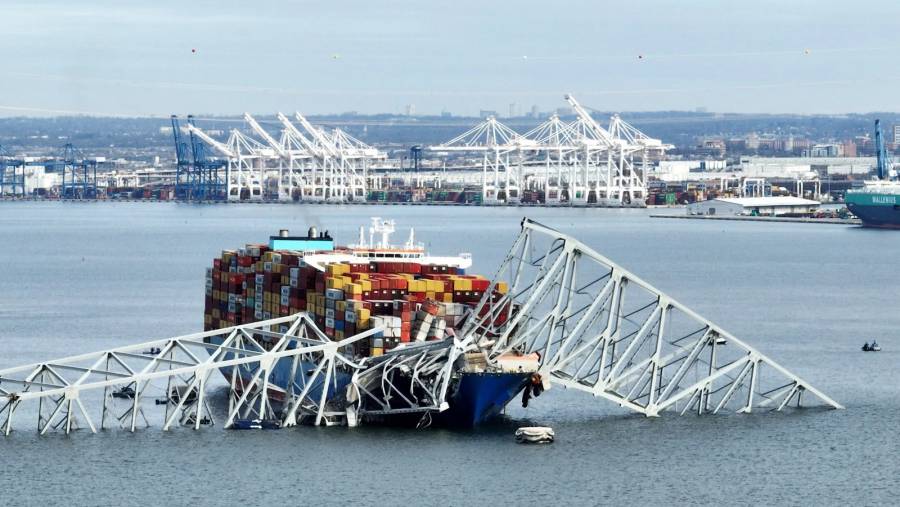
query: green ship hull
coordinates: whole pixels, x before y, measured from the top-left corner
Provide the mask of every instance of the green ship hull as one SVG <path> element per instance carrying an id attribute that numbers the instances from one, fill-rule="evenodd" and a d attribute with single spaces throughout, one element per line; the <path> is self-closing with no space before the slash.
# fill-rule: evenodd
<path id="1" fill-rule="evenodd" d="M 900 188 L 895 192 L 887 192 L 883 190 L 873 191 L 860 190 L 848 192 L 844 198 L 849 211 L 861 219 L 865 226 L 887 228 L 900 228 Z"/>

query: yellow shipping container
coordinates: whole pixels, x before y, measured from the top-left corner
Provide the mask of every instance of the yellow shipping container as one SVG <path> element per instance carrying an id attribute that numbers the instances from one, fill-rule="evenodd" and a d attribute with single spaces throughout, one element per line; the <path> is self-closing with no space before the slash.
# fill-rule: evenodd
<path id="1" fill-rule="evenodd" d="M 361 286 L 363 291 L 370 291 L 372 290 L 372 286 L 371 281 L 367 280 L 361 280 L 358 282 Z"/>
<path id="2" fill-rule="evenodd" d="M 342 289 L 343 284 L 341 279 L 336 277 L 327 277 L 326 280 L 326 287 L 330 289 Z"/>
<path id="3" fill-rule="evenodd" d="M 362 286 L 358 284 L 352 283 L 347 283 L 344 287 L 345 292 L 352 294 L 355 296 L 360 296 L 362 293 Z"/>
<path id="4" fill-rule="evenodd" d="M 453 294 L 449 292 L 443 294 L 443 302 L 448 303 L 452 303 L 453 301 Z"/>
<path id="5" fill-rule="evenodd" d="M 347 264 L 334 263 L 327 266 L 326 270 L 329 276 L 339 276 L 350 272 L 350 266 Z"/>
<path id="6" fill-rule="evenodd" d="M 335 304 L 336 308 L 335 308 L 337 311 L 342 313 L 346 311 L 346 302 L 342 300 L 338 300 Z"/>
<path id="7" fill-rule="evenodd" d="M 382 356 L 383 354 L 383 348 L 381 347 L 372 347 L 371 352 L 371 356 L 374 357 Z"/>
<path id="8" fill-rule="evenodd" d="M 433 299 L 437 296 L 434 295 L 437 294 L 433 291 L 427 291 L 426 294 L 426 298 L 429 299 Z"/>
<path id="9" fill-rule="evenodd" d="M 361 308 L 358 313 L 359 315 L 359 320 L 362 321 L 367 321 L 370 319 L 371 313 L 371 309 Z"/>
<path id="10" fill-rule="evenodd" d="M 496 285 L 496 290 L 501 294 L 506 294 L 508 291 L 508 284 L 505 282 L 498 282 Z"/>

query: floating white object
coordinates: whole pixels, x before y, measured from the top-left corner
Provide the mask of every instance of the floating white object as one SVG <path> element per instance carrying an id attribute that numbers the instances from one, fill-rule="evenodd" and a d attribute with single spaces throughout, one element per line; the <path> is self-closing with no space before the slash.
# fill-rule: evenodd
<path id="1" fill-rule="evenodd" d="M 522 443 L 553 443 L 555 436 L 554 430 L 549 427 L 522 427 L 517 430 L 515 434 L 517 442 Z"/>

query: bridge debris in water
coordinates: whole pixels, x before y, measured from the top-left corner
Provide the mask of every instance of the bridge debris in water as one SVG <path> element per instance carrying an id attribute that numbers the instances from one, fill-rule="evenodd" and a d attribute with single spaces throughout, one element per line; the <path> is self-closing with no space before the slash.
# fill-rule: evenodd
<path id="1" fill-rule="evenodd" d="M 547 389 L 555 385 L 583 391 L 650 417 L 665 412 L 706 414 L 727 411 L 746 413 L 762 408 L 778 411 L 813 399 L 830 408 L 844 407 L 769 358 L 572 237 L 527 219 L 486 294 L 459 334 L 440 341 L 411 343 L 376 357 L 354 357 L 352 344 L 381 331 L 377 327 L 336 342 L 320 331 L 306 313 L 54 360 L 0 371 L 0 429 L 9 436 L 15 422 L 33 416 L 39 433 L 119 427 L 133 431 L 157 418 L 165 431 L 175 426 L 199 427 L 221 423 L 227 428 L 246 420 L 277 421 L 279 426 L 356 424 L 399 415 L 417 417 L 421 427 L 448 408 L 461 374 L 477 359 L 479 368 L 499 364 L 503 356 L 539 354 L 538 377 Z M 271 380 L 274 365 L 282 360 L 291 364 L 292 379 L 284 389 Z M 209 399 L 224 390 L 228 399 L 223 422 L 218 420 Z M 496 283 L 506 282 L 510 289 L 500 298 L 490 296 Z"/>

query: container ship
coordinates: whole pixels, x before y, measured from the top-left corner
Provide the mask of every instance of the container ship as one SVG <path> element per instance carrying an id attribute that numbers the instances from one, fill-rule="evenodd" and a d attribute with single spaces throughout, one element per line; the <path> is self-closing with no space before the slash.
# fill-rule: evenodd
<path id="1" fill-rule="evenodd" d="M 486 277 L 465 273 L 473 263 L 470 253 L 436 257 L 427 253 L 412 229 L 404 246 L 391 246 L 389 237 L 396 231 L 394 222 L 374 218 L 368 232 L 361 226 L 356 244 L 338 247 L 329 233 L 310 228 L 306 236 L 292 236 L 284 229 L 264 244 L 249 244 L 238 250 L 224 250 L 207 270 L 204 327 L 208 330 L 255 322 L 305 312 L 325 336 L 336 341 L 370 329 L 382 329 L 367 339 L 355 342 L 350 352 L 355 359 L 375 358 L 406 347 L 421 346 L 430 341 L 453 340 L 492 285 Z M 501 357 L 489 365 L 477 354 L 466 354 L 463 365 L 455 370 L 454 386 L 447 394 L 447 408 L 428 422 L 448 426 L 473 427 L 499 414 L 513 398 L 534 381 L 540 357 L 518 356 Z M 268 398 L 274 407 L 283 402 L 288 386 L 312 375 L 315 364 L 293 365 L 290 360 L 281 359 L 270 373 Z M 330 383 L 313 385 L 312 390 L 339 404 L 351 381 L 352 371 L 338 372 Z M 422 423 L 415 418 L 422 414 L 395 415 L 371 422 L 390 424 Z M 504 283 L 496 283 L 489 297 L 498 299 L 509 290 Z M 271 349 L 275 338 L 255 337 L 260 348 Z M 253 372 L 243 371 L 241 375 L 249 378 Z M 272 331 L 287 332 L 286 327 Z"/>
<path id="2" fill-rule="evenodd" d="M 896 181 L 896 175 L 893 170 L 891 160 L 887 152 L 879 120 L 875 120 L 875 138 L 877 163 L 876 170 L 877 180 L 866 182 L 863 188 L 850 190 L 845 194 L 845 202 L 849 211 L 861 219 L 865 226 L 885 228 L 900 228 L 900 181 Z"/>

